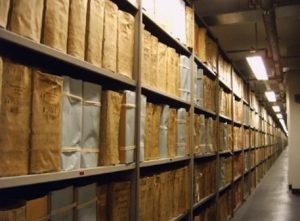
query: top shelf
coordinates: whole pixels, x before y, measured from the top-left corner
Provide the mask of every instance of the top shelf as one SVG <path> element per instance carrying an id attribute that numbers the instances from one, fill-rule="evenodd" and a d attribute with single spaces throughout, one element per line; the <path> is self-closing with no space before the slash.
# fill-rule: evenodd
<path id="1" fill-rule="evenodd" d="M 182 107 L 189 108 L 191 105 L 191 103 L 184 100 L 179 97 L 161 91 L 157 89 L 147 85 L 142 85 L 142 94 L 143 94 L 148 98 L 150 102 L 158 103 L 162 103 L 169 104 L 170 106 L 179 108 Z"/>
<path id="2" fill-rule="evenodd" d="M 194 56 L 194 59 L 198 66 L 199 66 L 204 69 L 204 74 L 207 74 L 214 78 L 218 75 L 212 70 L 204 63 L 200 61 L 200 59 L 196 56 Z"/>
<path id="3" fill-rule="evenodd" d="M 191 52 L 186 46 L 173 36 L 163 27 L 159 24 L 149 15 L 145 12 L 143 12 L 143 23 L 145 24 L 145 28 L 148 30 L 157 37 L 159 41 L 166 44 L 171 47 L 175 48 L 177 52 L 183 55 L 189 56 L 192 54 Z"/>
<path id="4" fill-rule="evenodd" d="M 0 48 L 1 54 L 5 54 L 9 57 L 11 56 L 21 58 L 23 61 L 26 60 L 31 63 L 36 63 L 33 65 L 43 66 L 48 70 L 52 69 L 54 73 L 74 75 L 76 77 L 85 75 L 85 79 L 96 82 L 100 83 L 104 86 L 108 84 L 110 87 L 118 89 L 124 89 L 128 88 L 134 89 L 137 82 L 122 75 L 111 72 L 102 68 L 99 68 L 92 64 L 74 57 L 42 44 L 38 43 L 26 38 L 6 30 L 0 28 Z M 18 53 L 14 52 L 18 51 Z"/>
<path id="5" fill-rule="evenodd" d="M 225 89 L 224 90 L 230 93 L 232 92 L 231 86 L 230 88 L 227 84 L 228 83 L 226 83 L 221 79 L 219 77 L 219 82 L 221 87 Z"/>

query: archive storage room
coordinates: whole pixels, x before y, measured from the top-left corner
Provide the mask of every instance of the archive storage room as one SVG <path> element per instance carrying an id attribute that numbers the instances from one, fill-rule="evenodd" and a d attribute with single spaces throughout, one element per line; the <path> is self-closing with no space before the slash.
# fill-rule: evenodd
<path id="1" fill-rule="evenodd" d="M 299 0 L 75 0 L 0 0 L 0 221 L 241 221 L 300 221 L 299 135 L 300 115 L 300 4 Z"/>

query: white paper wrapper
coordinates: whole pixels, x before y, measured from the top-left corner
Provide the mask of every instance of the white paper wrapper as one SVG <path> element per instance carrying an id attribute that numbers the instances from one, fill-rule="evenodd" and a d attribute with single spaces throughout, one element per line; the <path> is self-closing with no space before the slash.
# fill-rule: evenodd
<path id="1" fill-rule="evenodd" d="M 185 10 L 185 2 L 182 0 L 172 0 L 171 3 L 172 8 L 170 11 L 170 4 L 168 7 L 168 14 L 171 14 L 171 32 L 174 36 L 175 38 L 179 39 L 179 41 L 185 44 L 186 44 L 186 29 Z M 161 2 L 160 0 L 159 3 Z"/>
<path id="2" fill-rule="evenodd" d="M 168 127 L 169 109 L 169 105 L 164 105 L 162 108 L 162 112 L 160 122 L 159 142 L 159 154 L 160 158 L 167 158 L 168 154 L 167 144 L 168 132 Z"/>
<path id="3" fill-rule="evenodd" d="M 180 93 L 180 97 L 184 100 L 189 102 L 191 99 L 191 67 L 189 58 L 185 56 L 181 55 L 180 58 L 180 87 L 179 89 Z"/>
<path id="4" fill-rule="evenodd" d="M 50 210 L 51 221 L 73 221 L 74 219 L 73 214 L 73 210 L 75 206 L 74 199 L 74 191 L 73 186 L 72 186 L 62 189 L 49 192 Z"/>
<path id="5" fill-rule="evenodd" d="M 140 160 L 141 162 L 144 161 L 144 154 L 145 136 L 145 130 L 146 112 L 146 108 L 147 100 L 146 96 L 142 95 L 141 96 L 141 112 L 140 129 Z"/>
<path id="6" fill-rule="evenodd" d="M 200 115 L 200 153 L 203 154 L 205 153 L 206 146 L 205 135 L 205 117 L 204 115 Z"/>
<path id="7" fill-rule="evenodd" d="M 76 199 L 77 204 L 75 212 L 76 213 L 77 221 L 96 221 L 97 219 L 97 187 L 96 183 L 95 183 L 84 186 L 78 187 L 75 189 L 75 193 Z"/>
<path id="8" fill-rule="evenodd" d="M 82 114 L 83 110 L 82 91 L 82 80 L 73 79 L 67 76 L 64 76 L 64 80 L 63 89 L 64 92 L 63 99 L 62 130 L 62 170 L 72 170 L 80 168 L 81 142 L 82 132 Z"/>
<path id="9" fill-rule="evenodd" d="M 135 139 L 134 133 L 135 135 L 135 110 L 136 112 L 135 99 L 136 97 L 134 92 L 126 90 L 125 92 L 124 90 L 123 98 L 121 114 L 119 138 L 120 140 L 119 144 L 120 144 L 119 150 L 120 160 L 121 163 L 130 163 L 134 161 L 135 142 L 134 137 Z"/>
<path id="10" fill-rule="evenodd" d="M 177 149 L 177 156 L 185 156 L 186 150 L 186 144 L 187 146 L 186 137 L 186 120 L 187 114 L 185 109 L 183 108 L 179 108 L 177 112 Z"/>
<path id="11" fill-rule="evenodd" d="M 98 165 L 99 145 L 100 122 L 101 100 L 101 91 L 102 87 L 99 85 L 87 82 L 83 82 L 83 108 L 82 137 L 81 148 L 82 146 L 81 159 L 81 168 L 95 167 Z"/>

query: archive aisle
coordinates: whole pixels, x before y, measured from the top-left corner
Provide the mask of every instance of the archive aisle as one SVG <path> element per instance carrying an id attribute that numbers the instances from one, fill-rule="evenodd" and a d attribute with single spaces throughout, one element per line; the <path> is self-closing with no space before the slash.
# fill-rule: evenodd
<path id="1" fill-rule="evenodd" d="M 0 197 L 0 220 L 62 220 L 66 221 L 135 220 L 227 220 L 250 194 L 285 146 L 286 137 L 279 126 L 259 103 L 254 93 L 232 65 L 212 34 L 193 9 L 193 2 L 180 0 L 167 1 L 149 0 L 143 2 L 131 0 L 5 0 L 0 3 Z M 170 4 L 174 10 L 169 10 Z"/>

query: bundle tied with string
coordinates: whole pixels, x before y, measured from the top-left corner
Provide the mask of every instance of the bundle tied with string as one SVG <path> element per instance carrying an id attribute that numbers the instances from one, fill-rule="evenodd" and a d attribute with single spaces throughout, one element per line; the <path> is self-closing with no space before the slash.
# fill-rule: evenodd
<path id="1" fill-rule="evenodd" d="M 47 196 L 43 195 L 45 196 L 40 196 L 26 201 L 26 221 L 46 221 L 50 219 L 50 215 L 48 213 L 48 196 Z"/>
<path id="2" fill-rule="evenodd" d="M 61 156 L 62 160 L 62 169 L 67 171 L 81 168 L 80 167 L 81 146 L 82 134 L 82 115 L 83 109 L 82 86 L 82 80 L 73 79 L 67 76 L 64 76 L 63 91 L 63 103 L 62 126 L 62 152 Z"/>
<path id="3" fill-rule="evenodd" d="M 135 131 L 135 117 L 136 109 L 135 100 L 136 96 L 135 92 L 125 90 L 123 94 L 121 112 L 120 120 L 119 135 L 119 150 L 120 162 L 123 163 L 132 163 L 134 160 L 134 153 L 136 148 L 135 143 L 135 135 L 134 137 Z"/>
<path id="4" fill-rule="evenodd" d="M 109 204 L 108 208 L 109 214 L 109 220 L 114 221 L 129 221 L 130 219 L 130 206 L 131 202 L 130 195 L 131 197 L 130 190 L 131 185 L 130 181 L 121 181 L 119 182 L 114 182 L 110 184 L 109 185 L 108 191 L 109 195 L 108 196 Z"/>
<path id="5" fill-rule="evenodd" d="M 28 174 L 29 162 L 30 125 L 31 107 L 31 91 L 32 87 L 31 78 L 31 70 L 26 66 L 12 62 L 8 60 L 2 60 L 0 57 L 0 102 L 1 106 L 0 113 L 0 165 L 0 177 L 5 176 L 15 176 Z"/>
<path id="6" fill-rule="evenodd" d="M 93 83 L 85 82 L 83 84 L 83 106 L 82 129 L 81 148 L 82 146 L 81 153 L 81 168 L 87 168 L 94 167 L 98 166 L 99 146 L 100 130 L 100 124 L 101 102 L 101 92 L 102 86 Z"/>
<path id="7" fill-rule="evenodd" d="M 158 42 L 158 68 L 159 78 L 155 79 L 157 80 L 157 85 L 158 89 L 165 92 L 166 90 L 167 92 L 167 57 L 167 51 L 168 47 L 164 44 L 160 42 Z"/>
<path id="8" fill-rule="evenodd" d="M 195 103 L 201 107 L 203 107 L 203 99 L 204 93 L 203 76 L 203 69 L 198 69 L 196 73 L 196 88 L 195 99 Z"/>
<path id="9" fill-rule="evenodd" d="M 108 184 L 102 184 L 102 183 L 97 186 L 97 221 L 108 221 L 108 188 Z"/>
<path id="10" fill-rule="evenodd" d="M 30 161 L 30 173 L 41 173 L 59 171 L 60 169 L 61 134 L 61 120 L 62 112 L 61 104 L 62 96 L 63 78 L 57 76 L 44 73 L 39 70 L 34 70 L 33 75 L 32 113 L 32 124 L 31 142 Z"/>
<path id="11" fill-rule="evenodd" d="M 167 158 L 168 154 L 167 144 L 168 138 L 168 127 L 169 109 L 169 105 L 163 105 L 162 107 L 162 111 L 160 120 L 159 137 L 159 157 L 162 158 Z"/>
<path id="12" fill-rule="evenodd" d="M 104 19 L 103 41 L 103 50 L 102 67 L 106 69 L 115 73 L 116 73 L 117 69 L 117 49 L 118 27 L 118 7 L 116 4 L 109 0 L 105 0 Z"/>
<path id="13" fill-rule="evenodd" d="M 206 130 L 205 117 L 202 113 L 200 116 L 200 138 L 199 153 L 204 154 L 206 153 Z"/>
<path id="14" fill-rule="evenodd" d="M 193 132 L 194 138 L 194 153 L 199 153 L 200 151 L 200 115 L 194 114 L 194 134 Z"/>
<path id="15" fill-rule="evenodd" d="M 98 67 L 102 67 L 103 43 L 104 20 L 104 18 L 105 0 L 89 0 L 88 5 L 87 20 L 86 39 L 86 43 L 85 60 L 97 66 Z"/>
<path id="16" fill-rule="evenodd" d="M 168 153 L 168 157 L 171 158 L 176 156 L 176 148 L 177 150 L 176 142 L 177 142 L 176 138 L 177 130 L 176 113 L 176 109 L 172 108 L 169 108 L 168 124 L 167 143 Z"/>
<path id="17" fill-rule="evenodd" d="M 10 0 L 1 0 L 0 3 L 0 27 L 5 28 L 6 28 L 8 19 L 8 16 L 10 4 Z"/>
<path id="18" fill-rule="evenodd" d="M 88 185 L 76 187 L 75 190 L 75 200 L 77 203 L 75 210 L 75 215 L 76 221 L 87 221 L 85 220 L 92 221 L 96 221 L 97 217 L 97 184 L 93 183 Z"/>
<path id="19" fill-rule="evenodd" d="M 133 70 L 134 48 L 134 17 L 130 14 L 119 10 L 118 13 L 118 33 L 117 44 L 118 48 L 117 55 L 117 72 L 131 79 L 133 74 Z"/>
<path id="20" fill-rule="evenodd" d="M 99 161 L 99 165 L 103 166 L 106 165 L 115 165 L 120 163 L 119 156 L 119 133 L 121 109 L 122 99 L 122 93 L 117 92 L 109 90 L 102 92 L 101 101 L 102 106 L 101 115 L 101 123 L 103 126 L 100 132 L 100 138 Z"/>
<path id="21" fill-rule="evenodd" d="M 85 44 L 86 26 L 87 10 L 87 6 L 88 0 L 71 0 L 70 3 L 68 34 L 67 47 L 67 53 L 79 59 L 83 60 L 85 55 Z"/>
<path id="22" fill-rule="evenodd" d="M 74 190 L 73 186 L 70 186 L 65 188 L 52 191 L 49 194 L 49 200 L 50 220 L 53 221 L 72 221 L 74 220 L 74 216 L 73 211 L 76 206 L 76 202 L 74 200 Z"/>
<path id="23" fill-rule="evenodd" d="M 145 160 L 145 142 L 146 120 L 146 114 L 147 104 L 147 100 L 146 96 L 142 95 L 141 96 L 141 113 L 140 118 L 141 116 L 140 125 L 140 159 L 139 159 L 141 162 Z"/>
<path id="24" fill-rule="evenodd" d="M 187 113 L 185 109 L 184 108 L 180 108 L 177 112 L 177 120 L 176 118 L 177 126 L 177 156 L 185 156 L 186 152 L 187 144 L 186 131 L 187 117 Z"/>
<path id="25" fill-rule="evenodd" d="M 3 221 L 25 221 L 26 213 L 25 205 L 25 201 L 21 200 L 8 200 L 8 199 L 3 202 L 0 202 L 0 220 Z"/>
<path id="26" fill-rule="evenodd" d="M 151 52 L 153 49 L 151 46 L 151 36 L 150 32 L 149 32 L 144 29 L 143 28 L 142 35 L 143 48 L 142 55 L 142 66 L 143 64 L 142 73 L 142 83 L 149 86 L 153 86 L 151 80 L 152 73 L 150 72 L 151 64 Z M 157 53 L 157 47 L 156 49 L 156 55 Z M 157 43 L 158 45 L 158 41 L 157 39 Z"/>
<path id="27" fill-rule="evenodd" d="M 42 42 L 47 45 L 58 50 L 63 52 L 66 53 L 67 49 L 68 28 L 69 12 L 69 8 L 70 0 L 46 0 L 45 3 L 45 7 L 43 29 L 43 37 Z"/>
<path id="28" fill-rule="evenodd" d="M 181 55 L 180 58 L 180 87 L 179 89 L 180 93 L 180 97 L 184 100 L 188 102 L 192 101 L 191 100 L 191 68 L 190 59 L 187 57 L 183 55 Z"/>
<path id="29" fill-rule="evenodd" d="M 13 32 L 28 38 L 34 41 L 39 42 L 40 42 L 41 38 L 42 24 L 44 4 L 44 1 L 38 0 L 13 0 L 12 3 L 11 17 L 10 20 L 9 29 Z"/>

